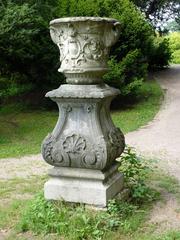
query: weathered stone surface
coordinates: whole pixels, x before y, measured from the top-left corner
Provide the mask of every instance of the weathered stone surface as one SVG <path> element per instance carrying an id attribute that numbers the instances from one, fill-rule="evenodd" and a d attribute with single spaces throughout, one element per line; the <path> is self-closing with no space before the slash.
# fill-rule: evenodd
<path id="1" fill-rule="evenodd" d="M 119 157 L 124 149 L 124 137 L 120 129 L 115 127 L 111 119 L 109 107 L 111 101 L 118 92 L 114 89 L 107 86 L 106 85 L 100 88 L 96 84 L 92 88 L 95 92 L 86 91 L 86 86 L 79 86 L 82 91 L 78 98 L 76 97 L 79 90 L 73 94 L 72 92 L 71 85 L 63 85 L 57 90 L 48 93 L 53 100 L 57 102 L 60 112 L 60 116 L 54 130 L 44 141 L 42 147 L 42 153 L 44 158 L 49 164 L 60 167 L 72 167 L 96 169 L 103 170 L 112 164 L 118 156 Z M 86 94 L 90 98 L 85 98 Z M 61 91 L 61 87 L 65 90 Z M 72 97 L 68 96 L 72 93 Z"/>
<path id="2" fill-rule="evenodd" d="M 61 65 L 59 71 L 64 73 L 66 75 L 68 83 L 77 84 L 87 84 L 102 83 L 103 81 L 101 77 L 108 70 L 107 65 L 108 56 L 110 48 L 117 40 L 120 32 L 119 29 L 120 25 L 118 21 L 114 19 L 103 18 L 95 17 L 76 17 L 72 18 L 64 18 L 56 19 L 50 22 L 50 31 L 51 37 L 54 43 L 58 46 L 60 53 L 60 59 Z"/>
<path id="3" fill-rule="evenodd" d="M 115 127 L 110 116 L 110 104 L 113 98 L 119 94 L 119 90 L 113 88 L 103 83 L 102 76 L 107 70 L 107 66 L 108 54 L 111 46 L 117 41 L 120 31 L 120 25 L 118 21 L 114 19 L 87 17 L 68 18 L 56 19 L 50 22 L 50 32 L 52 40 L 58 47 L 60 51 L 60 59 L 61 65 L 59 71 L 64 73 L 67 78 L 67 84 L 63 84 L 59 88 L 49 92 L 45 95 L 56 102 L 59 108 L 59 118 L 53 131 L 44 140 L 42 146 L 42 154 L 45 161 L 56 167 L 50 173 L 50 179 L 45 185 L 45 197 L 48 199 L 63 199 L 70 202 L 78 202 L 102 206 L 106 206 L 108 200 L 112 198 L 121 191 L 123 184 L 123 176 L 118 171 L 115 161 L 118 156 L 123 152 L 125 144 L 124 137 L 120 129 Z"/>
<path id="4" fill-rule="evenodd" d="M 117 165 L 114 165 L 108 170 L 104 172 L 97 170 L 84 169 L 72 168 L 56 168 L 51 170 L 50 174 L 50 179 L 45 185 L 45 198 L 51 200 L 49 199 L 63 200 L 69 202 L 77 202 L 95 205 L 102 207 L 106 206 L 109 200 L 116 196 L 123 188 L 123 175 L 117 171 Z"/>

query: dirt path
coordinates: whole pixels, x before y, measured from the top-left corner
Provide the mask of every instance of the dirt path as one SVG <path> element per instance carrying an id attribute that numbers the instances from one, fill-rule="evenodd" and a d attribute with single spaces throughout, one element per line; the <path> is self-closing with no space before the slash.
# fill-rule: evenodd
<path id="1" fill-rule="evenodd" d="M 126 143 L 136 148 L 138 152 L 142 153 L 143 155 L 153 157 L 153 159 L 159 159 L 158 165 L 166 170 L 180 180 L 180 65 L 174 65 L 168 69 L 161 72 L 155 73 L 154 76 L 158 81 L 162 87 L 166 91 L 165 98 L 162 108 L 153 121 L 146 126 L 136 131 L 126 134 Z"/>
<path id="2" fill-rule="evenodd" d="M 26 178 L 37 175 L 43 175 L 47 174 L 47 169 L 51 168 L 50 167 L 42 158 L 43 157 L 39 154 L 37 155 L 26 156 L 19 158 L 9 158 L 1 159 L 0 162 L 1 166 L 0 171 L 0 180 L 10 179 L 19 178 Z"/>
<path id="3" fill-rule="evenodd" d="M 153 121 L 148 124 L 148 125 L 126 135 L 126 143 L 136 148 L 137 152 L 145 156 L 158 160 L 157 165 L 159 168 L 163 169 L 170 174 L 174 176 L 180 181 L 180 65 L 175 65 L 170 68 L 164 71 L 160 72 L 154 74 L 154 78 L 158 81 L 166 93 L 165 96 L 165 100 L 162 105 L 161 109 Z M 178 201 L 172 194 L 168 194 L 163 197 L 164 201 L 159 201 L 155 204 L 150 216 L 149 224 L 154 224 L 152 225 L 158 226 L 155 232 L 161 233 L 166 231 L 179 230 L 180 228 L 180 215 L 178 210 L 180 206 Z"/>

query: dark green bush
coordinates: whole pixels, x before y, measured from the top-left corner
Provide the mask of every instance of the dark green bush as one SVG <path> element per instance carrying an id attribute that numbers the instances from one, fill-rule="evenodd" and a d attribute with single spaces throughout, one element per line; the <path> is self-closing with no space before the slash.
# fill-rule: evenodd
<path id="1" fill-rule="evenodd" d="M 153 44 L 154 34 L 153 29 L 133 3 L 128 0 L 45 0 L 38 1 L 32 0 L 27 0 L 23 1 L 17 0 L 13 1 L 9 0 L 3 0 L 0 4 L 0 16 L 1 20 L 0 25 L 0 77 L 8 79 L 8 83 L 5 90 L 3 80 L 3 92 L 9 92 L 9 89 L 13 89 L 13 94 L 24 91 L 22 87 L 20 91 L 17 90 L 20 85 L 26 85 L 30 86 L 35 90 L 40 89 L 40 91 L 57 87 L 64 81 L 64 77 L 57 71 L 59 63 L 59 53 L 57 48 L 52 42 L 49 35 L 49 21 L 54 18 L 68 16 L 103 16 L 116 18 L 121 22 L 121 33 L 118 41 L 111 51 L 111 59 L 109 63 L 110 69 L 110 73 L 104 77 L 107 83 L 120 89 L 122 98 L 133 97 L 139 94 L 138 88 L 146 77 L 148 64 L 155 66 L 167 65 L 169 53 L 166 40 Z M 13 76 L 19 76 L 19 78 Z"/>
<path id="2" fill-rule="evenodd" d="M 141 55 L 139 50 L 133 50 L 135 51 L 131 51 L 118 63 L 113 57 L 109 62 L 109 67 L 110 71 L 104 76 L 105 82 L 121 90 L 121 96 L 129 96 L 134 97 L 138 95 L 141 86 L 143 81 L 143 76 L 146 76 L 147 69 L 147 65 L 140 62 L 140 55 Z"/>
<path id="3" fill-rule="evenodd" d="M 57 72 L 58 64 L 58 53 L 50 38 L 48 29 L 49 21 L 53 16 L 55 7 L 46 2 L 40 5 L 40 10 L 39 8 L 39 4 L 32 1 L 8 1 L 10 0 L 1 2 L 0 7 L 0 48 L 0 78 L 6 78 L 8 83 L 7 89 L 14 89 L 20 85 L 30 85 L 36 88 L 44 88 L 53 84 L 57 86 L 57 82 L 58 82 L 64 79 Z"/>
<path id="4" fill-rule="evenodd" d="M 148 57 L 149 68 L 161 68 L 166 67 L 168 66 L 171 59 L 171 52 L 169 44 L 169 40 L 166 38 L 160 37 L 156 37 L 155 39 L 154 37 L 150 50 L 149 48 Z"/>

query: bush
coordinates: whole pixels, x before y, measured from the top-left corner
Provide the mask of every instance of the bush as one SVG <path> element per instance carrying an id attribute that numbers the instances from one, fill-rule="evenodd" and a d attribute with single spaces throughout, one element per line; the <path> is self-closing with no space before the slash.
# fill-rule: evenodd
<path id="1" fill-rule="evenodd" d="M 141 85 L 142 85 L 143 81 L 142 73 L 146 77 L 147 65 L 139 63 L 139 58 L 140 52 L 137 50 L 133 50 L 135 51 L 130 51 L 119 63 L 113 57 L 109 62 L 109 73 L 107 73 L 104 77 L 105 82 L 112 86 L 117 88 L 120 89 L 121 93 L 121 97 L 135 97 L 139 94 Z M 133 64 L 133 69 L 132 67 Z"/>
<path id="2" fill-rule="evenodd" d="M 154 68 L 161 68 L 166 67 L 168 66 L 171 59 L 171 52 L 169 44 L 169 40 L 167 38 L 161 37 L 154 37 L 152 43 L 150 50 L 149 48 L 148 59 L 149 67 L 153 69 Z"/>
<path id="3" fill-rule="evenodd" d="M 111 59 L 109 63 L 110 69 L 110 73 L 105 76 L 105 81 L 121 90 L 121 96 L 125 99 L 128 97 L 134 97 L 139 94 L 138 90 L 142 82 L 146 77 L 148 64 L 154 64 L 154 61 L 158 59 L 158 66 L 163 65 L 167 65 L 167 60 L 168 54 L 166 41 L 161 42 L 153 45 L 153 29 L 133 3 L 128 0 L 55 0 L 39 1 L 31 0 L 19 1 L 3 0 L 0 6 L 0 15 L 1 19 L 0 26 L 0 77 L 8 79 L 10 86 L 7 86 L 7 93 L 9 88 L 17 89 L 19 85 L 32 85 L 34 90 L 40 89 L 40 91 L 53 88 L 64 82 L 64 76 L 57 72 L 59 61 L 59 52 L 56 46 L 52 42 L 49 35 L 49 20 L 59 17 L 70 16 L 89 16 L 112 17 L 118 19 L 121 24 L 121 33 L 118 41 L 111 51 Z M 158 51 L 160 55 L 159 60 L 155 55 Z M 16 87 L 11 87 L 11 78 Z M 19 79 L 12 77 L 19 75 Z"/>
<path id="4" fill-rule="evenodd" d="M 180 32 L 175 32 L 168 35 L 168 36 L 170 44 L 170 46 L 172 53 L 172 63 L 179 64 L 180 64 Z"/>
<path id="5" fill-rule="evenodd" d="M 176 64 L 180 64 L 180 48 L 179 50 L 175 50 L 172 54 L 172 63 Z"/>
<path id="6" fill-rule="evenodd" d="M 152 169 L 148 163 L 148 162 L 137 156 L 133 149 L 127 146 L 121 158 L 121 165 L 119 169 L 124 175 L 126 185 L 130 190 L 132 201 L 137 203 L 139 204 L 143 202 L 145 202 L 152 201 L 156 199 L 158 195 L 158 193 L 152 189 L 147 185 L 147 180 L 149 175 L 152 170 Z"/>
<path id="7" fill-rule="evenodd" d="M 48 3 L 41 4 L 39 10 L 39 4 L 32 1 L 13 1 L 7 0 L 0 4 L 0 15 L 1 19 L 0 26 L 0 77 L 8 79 L 8 83 L 6 89 L 3 89 L 7 92 L 11 89 L 19 88 L 22 84 L 24 87 L 27 83 L 28 86 L 32 85 L 36 88 L 44 88 L 50 85 L 57 85 L 57 80 L 63 80 L 60 74 L 57 73 L 58 61 L 58 53 L 55 47 L 52 43 L 49 36 L 48 23 L 49 19 L 51 19 L 54 13 L 54 7 Z M 2 81 L 0 83 L 5 87 Z"/>

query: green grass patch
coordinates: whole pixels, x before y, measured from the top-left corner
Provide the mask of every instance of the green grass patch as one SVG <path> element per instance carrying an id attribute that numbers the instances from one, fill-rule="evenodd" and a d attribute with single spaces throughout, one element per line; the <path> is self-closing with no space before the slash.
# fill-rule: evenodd
<path id="1" fill-rule="evenodd" d="M 0 192 L 0 197 L 6 199 L 11 199 L 12 195 L 17 195 L 21 197 L 21 199 L 23 199 L 25 194 L 29 194 L 32 195 L 34 194 L 41 189 L 44 182 L 46 181 L 47 177 L 48 176 L 38 176 L 38 182 L 36 176 L 34 176 L 30 178 L 15 178 L 7 180 L 0 180 L 0 187 L 1 185 Z"/>
<path id="2" fill-rule="evenodd" d="M 135 130 L 142 126 L 143 126 L 153 119 L 160 107 L 161 102 L 163 95 L 162 89 L 156 81 L 150 81 L 144 83 L 141 88 L 141 96 L 142 96 L 138 103 L 134 104 L 133 104 L 128 108 L 125 109 L 121 111 L 116 111 L 112 112 L 112 117 L 115 124 L 116 125 L 121 128 L 124 133 L 127 133 Z"/>
<path id="3" fill-rule="evenodd" d="M 57 121 L 58 117 L 58 111 L 28 111 L 19 106 L 12 105 L 4 108 L 0 110 L 0 158 L 13 157 L 18 157 L 30 154 L 36 154 L 40 152 L 40 147 L 43 140 L 48 133 L 52 131 Z M 161 89 L 157 82 L 153 81 L 148 82 L 144 83 L 141 89 L 141 100 L 127 108 L 122 110 L 112 112 L 112 117 L 114 122 L 116 126 L 121 128 L 124 133 L 135 130 L 140 127 L 152 120 L 159 109 L 161 100 L 163 94 Z"/>

